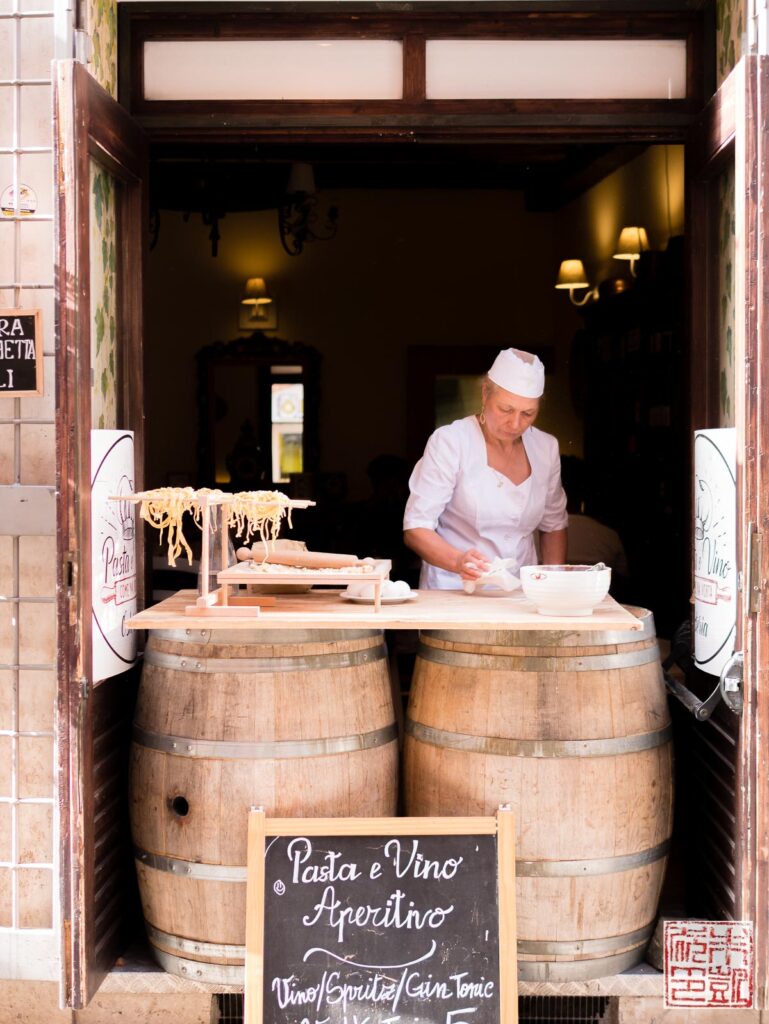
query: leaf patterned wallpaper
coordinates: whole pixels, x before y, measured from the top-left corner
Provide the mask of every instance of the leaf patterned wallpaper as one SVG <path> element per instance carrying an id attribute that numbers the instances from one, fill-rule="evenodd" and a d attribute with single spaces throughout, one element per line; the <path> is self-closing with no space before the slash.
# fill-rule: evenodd
<path id="1" fill-rule="evenodd" d="M 718 184 L 718 193 L 720 217 L 718 235 L 719 353 L 719 426 L 734 426 L 735 365 L 734 358 L 734 339 L 736 319 L 735 294 L 735 171 L 733 166 L 721 175 Z"/>
<path id="2" fill-rule="evenodd" d="M 117 427 L 116 396 L 116 256 L 115 182 L 109 174 L 91 160 L 90 167 L 90 283 L 91 307 L 92 428 L 111 429 Z"/>
<path id="3" fill-rule="evenodd" d="M 745 26 L 745 0 L 716 0 L 716 42 L 717 82 L 719 86 L 728 75 L 742 55 L 742 39 Z"/>
<path id="4" fill-rule="evenodd" d="M 91 160 L 89 190 L 91 331 L 92 407 L 92 424 L 94 428 L 108 429 L 116 427 L 116 252 L 116 212 L 115 183 L 108 173 Z M 85 0 L 86 27 L 93 48 L 88 70 L 103 88 L 116 97 L 117 77 L 117 0 Z"/>
<path id="5" fill-rule="evenodd" d="M 112 96 L 116 96 L 117 72 L 117 0 L 87 0 L 87 30 L 92 42 L 92 57 L 88 69 L 96 79 Z"/>
<path id="6" fill-rule="evenodd" d="M 734 340 L 736 320 L 735 295 L 735 173 L 733 166 L 719 178 L 718 189 L 719 212 L 718 247 L 719 347 L 719 424 L 725 427 L 734 425 L 735 364 L 734 359 Z M 742 56 L 742 46 L 746 15 L 746 0 L 716 0 L 716 42 L 717 82 L 719 87 Z"/>

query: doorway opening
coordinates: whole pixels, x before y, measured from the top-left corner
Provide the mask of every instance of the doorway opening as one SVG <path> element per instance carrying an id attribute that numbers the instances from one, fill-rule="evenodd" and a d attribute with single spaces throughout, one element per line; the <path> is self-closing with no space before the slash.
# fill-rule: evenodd
<path id="1" fill-rule="evenodd" d="M 687 300 L 677 231 L 673 230 L 669 170 L 675 146 L 643 147 L 618 159 L 617 147 L 605 145 L 603 173 L 590 177 L 602 153 L 572 142 L 555 162 L 582 153 L 570 170 L 573 194 L 560 205 L 575 212 L 587 193 L 650 154 L 665 154 L 666 220 L 630 276 L 615 272 L 613 244 L 602 216 L 575 216 L 571 238 L 553 207 L 535 224 L 537 180 L 546 193 L 553 184 L 545 156 L 523 155 L 528 142 L 516 142 L 522 180 L 497 167 L 500 144 L 449 147 L 451 138 L 472 138 L 473 109 L 462 110 L 467 136 L 446 126 L 456 111 L 443 104 L 427 149 L 412 131 L 402 149 L 403 177 L 392 173 L 398 135 L 356 155 L 350 141 L 335 143 L 328 163 L 347 166 L 348 178 L 328 176 L 320 147 L 306 144 L 267 107 L 244 108 L 247 146 L 154 144 L 151 178 L 160 215 L 158 240 L 149 267 L 146 403 L 148 446 L 147 485 L 204 481 L 228 484 L 239 474 L 319 497 L 319 507 L 304 517 L 314 546 L 350 546 L 362 553 L 384 530 L 369 531 L 364 547 L 352 531 L 371 509 L 373 453 L 395 458 L 400 482 L 438 419 L 474 409 L 474 378 L 491 363 L 473 356 L 513 344 L 536 349 L 549 365 L 548 400 L 540 425 L 565 439 L 592 477 L 580 513 L 611 520 L 612 506 L 634 591 L 621 595 L 656 610 L 658 633 L 670 640 L 688 602 L 689 551 L 687 402 L 697 376 L 686 348 L 675 348 Z M 682 872 L 696 897 L 685 910 L 711 917 L 731 917 L 742 881 L 735 882 L 736 729 L 719 729 L 695 756 L 711 802 L 707 850 L 693 842 L 697 871 Z M 628 125 L 615 118 L 609 138 L 679 140 L 701 104 L 701 37 L 690 35 L 687 98 Z M 292 171 L 311 166 L 323 202 L 317 239 L 303 238 L 301 254 L 290 256 L 292 234 L 278 214 Z M 123 101 L 139 118 L 165 111 L 155 138 L 205 138 L 201 109 L 128 100 Z M 577 313 L 565 293 L 552 289 L 561 259 L 582 257 L 590 286 L 600 284 L 598 300 Z M 271 231 L 290 243 L 284 256 L 312 271 L 306 287 L 270 257 L 269 235 L 253 222 L 228 257 L 229 226 L 241 218 L 269 218 Z M 410 117 L 414 100 L 425 100 L 422 45 L 404 46 L 404 98 L 396 117 Z M 398 224 L 397 190 L 413 232 L 399 232 L 400 252 L 390 259 L 375 229 L 382 207 L 392 229 Z M 259 197 L 242 207 L 237 173 L 209 188 L 211 164 L 243 164 L 249 175 L 242 188 Z M 206 374 L 181 366 L 203 350 L 227 355 L 229 373 Z M 198 224 L 211 261 L 203 271 L 180 258 Z M 675 502 L 676 485 L 649 488 L 651 466 L 677 465 L 684 502 Z M 480 174 L 476 180 L 441 178 L 436 166 L 461 163 L 461 149 Z M 535 105 L 523 106 L 533 130 L 522 135 L 519 110 L 510 115 L 519 128 L 497 138 L 538 139 Z M 260 329 L 241 333 L 244 298 L 257 308 L 271 298 L 269 313 L 250 313 Z M 337 265 L 333 254 L 349 222 L 354 226 L 347 267 Z M 656 229 L 621 210 L 609 233 L 621 227 Z M 176 197 L 157 202 L 165 162 Z M 662 910 L 679 913 L 684 890 L 680 883 Z M 409 177 L 428 151 L 433 157 L 429 176 Z M 595 227 L 598 254 L 592 261 L 581 245 Z M 250 409 L 232 400 L 235 388 L 257 396 Z M 379 164 L 380 181 L 367 182 L 359 164 Z M 528 218 L 511 223 L 507 192 Z M 263 137 L 291 141 L 283 146 L 259 142 L 259 127 L 273 118 Z M 286 387 L 292 388 L 292 420 L 279 407 Z M 726 283 L 730 263 L 724 250 L 716 270 Z M 175 236 L 166 269 L 160 257 L 169 234 Z M 271 187 L 255 165 L 275 164 Z M 604 198 L 597 213 L 618 212 L 615 200 Z M 361 202 L 369 188 L 377 197 L 375 212 Z M 567 124 L 568 113 L 559 110 L 550 126 Z M 728 423 L 728 393 L 721 400 L 722 423 Z M 476 190 L 481 196 L 468 216 L 466 202 Z M 678 752 L 693 750 L 687 730 Z M 654 512 L 669 526 L 667 530 L 650 521 Z M 653 574 L 655 559 L 662 567 L 662 583 Z M 207 435 L 225 420 L 212 445 Z M 170 461 L 184 449 L 195 457 Z M 609 109 L 588 104 L 590 116 Z M 318 107 L 333 120 L 341 111 Z M 434 269 L 445 255 L 439 284 Z M 564 136 L 552 133 L 546 150 Z M 191 202 L 189 187 L 205 200 Z M 710 871 L 707 890 L 697 887 Z"/>
<path id="2" fill-rule="evenodd" d="M 581 543 L 569 560 L 605 561 L 614 568 L 614 592 L 621 600 L 653 609 L 659 635 L 669 637 L 688 614 L 689 554 L 688 354 L 685 327 L 683 146 L 540 143 L 523 144 L 320 144 L 155 145 L 150 178 L 154 244 L 148 263 L 146 414 L 148 435 L 146 477 L 148 485 L 271 487 L 317 500 L 317 508 L 296 518 L 294 533 L 314 548 L 395 558 L 394 575 L 415 585 L 418 566 L 400 540 L 400 520 L 410 472 L 433 428 L 478 410 L 479 380 L 499 349 L 513 346 L 538 352 L 547 367 L 546 396 L 537 425 L 558 437 Z M 284 243 L 292 185 L 302 173 L 313 182 L 311 222 L 319 238 L 304 238 L 301 253 L 291 255 Z M 269 293 L 270 321 L 255 328 L 244 299 L 254 279 Z M 620 233 L 629 226 L 643 229 L 645 247 L 637 260 L 618 260 Z M 586 287 L 556 290 L 560 263 L 580 258 Z"/>
<path id="3" fill-rule="evenodd" d="M 587 479 L 574 515 L 589 517 L 618 535 L 626 566 L 617 572 L 620 600 L 653 609 L 660 637 L 669 640 L 688 612 L 688 353 L 685 327 L 683 151 L 678 146 L 591 147 L 572 144 L 555 149 L 513 146 L 502 169 L 474 146 L 456 147 L 444 164 L 436 153 L 428 170 L 411 154 L 393 176 L 377 151 L 331 147 L 325 164 L 319 151 L 293 146 L 274 154 L 274 190 L 259 187 L 256 209 L 242 208 L 256 163 L 222 148 L 156 147 L 151 172 L 156 241 L 148 262 L 145 404 L 147 431 L 146 486 L 192 484 L 227 487 L 247 471 L 253 483 L 317 499 L 318 507 L 294 523 L 294 533 L 315 548 L 394 557 L 408 473 L 431 428 L 477 409 L 477 382 L 498 349 L 512 345 L 538 351 L 547 367 L 547 399 L 538 425 L 559 437 L 562 451 Z M 333 237 L 307 240 L 300 255 L 292 255 L 281 245 L 280 204 L 294 166 L 312 166 L 321 212 L 335 211 Z M 688 828 L 678 826 L 662 911 L 679 916 L 704 913 L 689 864 Z M 239 330 L 252 281 L 260 279 L 274 303 L 270 328 Z M 633 222 L 650 238 L 631 273 L 614 255 L 619 233 Z M 591 287 L 570 294 L 554 287 L 562 259 L 581 258 Z M 293 427 L 295 465 L 282 464 L 278 437 Z M 292 421 L 273 399 L 291 390 L 295 404 Z M 566 164 L 569 173 L 556 201 L 545 199 Z M 251 450 L 239 447 L 252 403 Z M 689 745 L 689 722 L 680 724 L 679 751 Z M 378 471 L 385 475 L 387 501 L 376 489 Z M 210 170 L 220 161 L 226 173 L 218 180 Z M 416 568 L 404 561 L 399 578 Z M 229 422 L 221 436 L 206 434 Z M 215 199 L 195 205 L 195 194 Z"/>
<path id="4" fill-rule="evenodd" d="M 547 365 L 546 397 L 537 426 L 558 437 L 574 532 L 580 543 L 569 560 L 611 563 L 617 600 L 653 610 L 663 653 L 689 612 L 689 355 L 686 326 L 684 153 L 680 145 L 542 143 L 506 145 L 163 145 L 153 147 L 150 179 L 154 245 L 149 257 L 146 347 L 147 484 L 274 488 L 318 502 L 295 519 L 291 535 L 313 549 L 393 558 L 393 577 L 417 585 L 419 565 L 401 541 L 401 526 L 409 474 L 433 428 L 478 410 L 480 378 L 499 349 L 511 346 L 536 351 Z M 703 913 L 704 905 L 694 890 L 686 796 L 692 784 L 679 755 L 678 815 L 661 912 L 675 917 Z M 282 240 L 291 178 L 312 171 L 317 239 L 305 239 L 300 254 L 290 254 Z M 256 278 L 272 300 L 269 326 L 241 329 L 249 284 Z M 648 246 L 634 262 L 616 258 L 620 233 L 627 227 L 643 228 Z M 580 258 L 590 287 L 556 290 L 560 263 Z M 392 638 L 405 702 L 415 638 Z M 166 577 L 156 597 L 186 584 L 180 577 L 170 582 L 163 552 L 156 550 L 153 563 Z M 678 753 L 692 744 L 690 722 L 676 715 Z M 275 395 L 291 391 L 293 420 L 276 414 Z M 290 435 L 292 466 L 279 445 Z"/>

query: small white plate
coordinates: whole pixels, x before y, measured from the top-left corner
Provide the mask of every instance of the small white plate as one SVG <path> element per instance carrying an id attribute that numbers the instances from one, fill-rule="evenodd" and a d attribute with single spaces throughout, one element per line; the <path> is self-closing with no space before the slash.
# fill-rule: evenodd
<path id="1" fill-rule="evenodd" d="M 418 592 L 413 592 L 407 596 L 389 596 L 391 597 L 382 596 L 381 600 L 381 604 L 392 604 L 405 603 L 418 599 Z M 346 601 L 353 603 L 375 605 L 375 598 L 371 597 L 365 597 L 353 596 L 342 594 L 341 598 Z"/>

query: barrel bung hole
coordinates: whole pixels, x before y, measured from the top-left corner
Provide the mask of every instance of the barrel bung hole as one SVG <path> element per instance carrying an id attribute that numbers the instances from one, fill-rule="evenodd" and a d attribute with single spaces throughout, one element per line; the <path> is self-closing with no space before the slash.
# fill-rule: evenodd
<path id="1" fill-rule="evenodd" d="M 189 811 L 189 804 L 186 798 L 182 796 L 174 796 L 170 802 L 171 810 L 179 817 L 184 817 L 188 815 Z"/>

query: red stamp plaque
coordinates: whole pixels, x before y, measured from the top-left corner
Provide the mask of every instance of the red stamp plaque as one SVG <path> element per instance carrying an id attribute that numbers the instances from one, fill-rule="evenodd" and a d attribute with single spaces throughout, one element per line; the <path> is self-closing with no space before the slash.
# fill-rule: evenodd
<path id="1" fill-rule="evenodd" d="M 664 922 L 664 1004 L 666 1008 L 685 1007 L 718 1007 L 749 1008 L 753 1007 L 754 967 L 753 922 L 681 920 Z"/>

